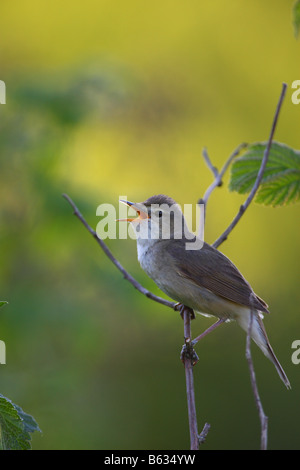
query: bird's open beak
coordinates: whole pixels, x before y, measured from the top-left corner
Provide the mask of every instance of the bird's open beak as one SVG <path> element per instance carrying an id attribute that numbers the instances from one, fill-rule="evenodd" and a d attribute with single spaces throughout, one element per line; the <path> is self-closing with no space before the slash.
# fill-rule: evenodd
<path id="1" fill-rule="evenodd" d="M 115 221 L 128 221 L 126 222 L 138 221 L 149 218 L 149 216 L 142 204 L 138 203 L 134 203 L 129 201 L 121 200 L 119 201 L 133 208 L 137 213 L 137 217 L 133 218 L 118 219 Z"/>

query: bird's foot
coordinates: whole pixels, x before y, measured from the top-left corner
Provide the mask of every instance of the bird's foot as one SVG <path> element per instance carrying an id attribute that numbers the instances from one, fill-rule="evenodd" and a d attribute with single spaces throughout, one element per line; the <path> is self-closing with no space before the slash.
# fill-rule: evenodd
<path id="1" fill-rule="evenodd" d="M 198 362 L 199 358 L 192 345 L 191 341 L 186 341 L 186 342 L 183 346 L 181 351 L 180 358 L 183 363 L 185 363 L 185 360 L 191 360 L 193 366 Z"/>
<path id="2" fill-rule="evenodd" d="M 175 304 L 174 309 L 175 311 L 179 311 L 180 313 L 181 318 L 183 319 L 184 315 L 184 311 L 188 311 L 190 313 L 191 319 L 195 319 L 195 314 L 193 310 L 193 309 L 190 308 L 179 302 Z"/>

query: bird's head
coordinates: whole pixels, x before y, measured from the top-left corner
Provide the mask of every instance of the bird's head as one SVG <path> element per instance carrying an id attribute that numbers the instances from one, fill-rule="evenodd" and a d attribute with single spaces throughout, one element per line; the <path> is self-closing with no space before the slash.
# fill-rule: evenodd
<path id="1" fill-rule="evenodd" d="M 178 204 L 171 198 L 165 195 L 155 195 L 140 203 L 136 203 L 128 201 L 119 200 L 135 210 L 137 216 L 132 218 L 122 219 L 118 219 L 121 220 L 131 222 L 138 238 L 147 239 L 158 239 L 183 238 L 187 228 L 184 216 Z"/>

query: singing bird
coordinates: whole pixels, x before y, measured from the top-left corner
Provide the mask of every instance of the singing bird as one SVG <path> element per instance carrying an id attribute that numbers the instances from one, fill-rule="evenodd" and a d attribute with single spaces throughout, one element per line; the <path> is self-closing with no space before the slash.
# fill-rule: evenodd
<path id="1" fill-rule="evenodd" d="M 155 195 L 141 203 L 135 203 L 128 201 L 121 201 L 135 210 L 137 216 L 133 218 L 119 219 L 131 222 L 136 233 L 138 259 L 141 266 L 148 275 L 158 286 L 165 293 L 174 300 L 200 314 L 214 316 L 223 320 L 235 320 L 244 330 L 248 332 L 251 310 L 253 314 L 253 321 L 251 333 L 251 337 L 265 355 L 274 365 L 285 386 L 290 389 L 290 383 L 269 342 L 262 320 L 264 313 L 269 313 L 267 304 L 254 293 L 253 289 L 229 258 L 213 247 L 202 241 L 189 231 L 183 214 L 178 204 L 170 197 L 163 195 Z M 199 249 L 190 249 L 191 243 L 198 243 Z"/>

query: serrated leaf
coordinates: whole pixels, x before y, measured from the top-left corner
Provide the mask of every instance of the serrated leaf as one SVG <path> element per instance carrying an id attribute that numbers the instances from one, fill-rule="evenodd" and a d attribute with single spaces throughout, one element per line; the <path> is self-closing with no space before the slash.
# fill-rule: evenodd
<path id="1" fill-rule="evenodd" d="M 13 405 L 17 411 L 20 418 L 22 419 L 24 426 L 25 431 L 33 433 L 34 431 L 38 431 L 41 432 L 41 431 L 37 423 L 33 417 L 25 412 L 24 412 L 22 408 L 15 404 L 13 404 Z"/>
<path id="2" fill-rule="evenodd" d="M 300 180 L 299 175 L 294 174 L 281 177 L 280 180 L 271 181 L 269 184 L 262 186 L 257 196 L 256 202 L 275 206 L 285 204 L 292 202 L 297 202 L 300 197 Z"/>
<path id="3" fill-rule="evenodd" d="M 270 151 L 268 160 L 259 190 L 258 191 L 255 201 L 263 204 L 276 206 L 299 201 L 300 197 L 300 152 L 291 148 L 284 144 L 273 142 Z M 246 151 L 242 156 L 235 160 L 231 168 L 231 177 L 229 185 L 229 189 L 238 192 L 242 194 L 250 192 L 256 180 L 267 143 L 257 143 L 249 146 Z"/>
<path id="4" fill-rule="evenodd" d="M 19 406 L 14 404 L 7 398 L 0 394 L 0 450 L 27 450 L 31 449 L 31 438 L 30 433 L 40 430 L 34 418 L 23 411 Z"/>
<path id="5" fill-rule="evenodd" d="M 297 0 L 294 5 L 293 8 L 293 21 L 295 37 L 297 38 L 299 34 L 300 28 L 300 0 Z"/>

